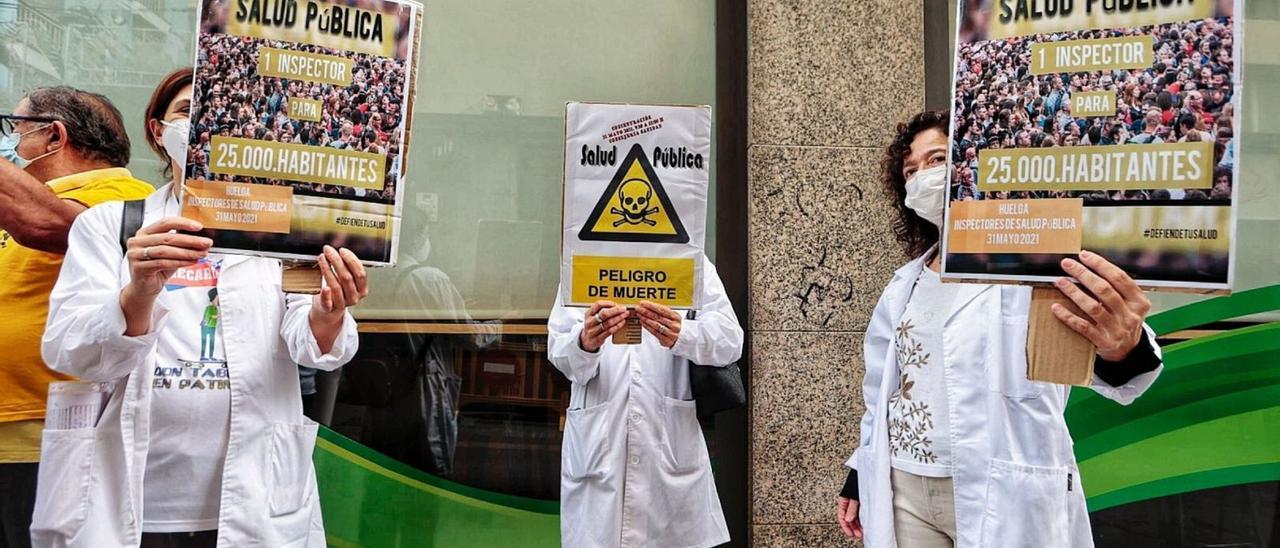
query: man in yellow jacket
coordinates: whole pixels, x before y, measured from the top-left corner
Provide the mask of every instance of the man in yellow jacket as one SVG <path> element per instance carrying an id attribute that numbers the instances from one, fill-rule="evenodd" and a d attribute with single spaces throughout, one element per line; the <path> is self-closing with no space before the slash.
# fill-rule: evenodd
<path id="1" fill-rule="evenodd" d="M 0 491 L 0 546 L 30 546 L 29 527 L 34 504 L 41 435 L 49 383 L 70 378 L 47 369 L 41 358 L 40 345 L 48 310 L 48 296 L 59 274 L 72 221 L 87 208 L 106 201 L 142 199 L 153 190 L 151 186 L 133 177 L 125 167 L 130 159 L 130 142 L 119 110 L 104 96 L 66 87 L 46 87 L 33 90 L 21 100 L 10 114 L 0 114 L 0 277 L 0 345 L 6 359 L 0 365 Z"/>

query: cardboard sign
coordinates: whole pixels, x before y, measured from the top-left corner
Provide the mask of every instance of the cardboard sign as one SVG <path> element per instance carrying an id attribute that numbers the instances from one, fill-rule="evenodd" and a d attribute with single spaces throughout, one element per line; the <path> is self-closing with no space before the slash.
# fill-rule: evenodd
<path id="1" fill-rule="evenodd" d="M 1205 292 L 1229 292 L 1234 274 L 1235 208 L 1238 196 L 1242 74 L 1241 60 L 1243 2 L 1031 2 L 1019 0 L 961 0 L 959 7 L 950 138 L 949 198 L 943 236 L 943 278 L 954 280 L 1045 284 L 1064 274 L 1059 262 L 1086 249 L 1100 254 L 1129 273 L 1144 288 Z"/>
<path id="2" fill-rule="evenodd" d="M 299 0 L 295 2 L 235 2 L 204 0 L 200 4 L 188 154 L 184 176 L 183 215 L 204 222 L 204 235 L 214 239 L 214 251 L 313 261 L 325 244 L 348 248 L 369 265 L 394 265 L 402 203 L 403 180 L 423 6 L 411 0 Z"/>
<path id="3" fill-rule="evenodd" d="M 634 305 L 645 300 L 677 308 L 698 308 L 700 296 L 710 152 L 711 113 L 709 107 L 655 106 L 572 103 L 566 105 L 565 165 L 561 281 L 562 301 L 569 306 L 588 306 L 598 300 L 608 300 L 623 305 Z"/>

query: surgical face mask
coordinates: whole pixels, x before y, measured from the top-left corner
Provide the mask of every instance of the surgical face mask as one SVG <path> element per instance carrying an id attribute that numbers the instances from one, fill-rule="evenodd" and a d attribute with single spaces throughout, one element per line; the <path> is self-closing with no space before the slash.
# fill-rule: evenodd
<path id="1" fill-rule="evenodd" d="M 162 133 L 162 144 L 168 156 L 177 164 L 179 172 L 184 172 L 187 159 L 187 146 L 190 130 L 189 119 L 181 118 L 171 122 L 167 121 L 160 121 L 165 127 Z"/>
<path id="2" fill-rule="evenodd" d="M 948 165 L 945 164 L 916 172 L 906 183 L 906 197 L 903 203 L 913 210 L 921 217 L 940 228 L 943 223 Z"/>
<path id="3" fill-rule="evenodd" d="M 51 151 L 31 159 L 30 160 L 23 158 L 18 154 L 17 149 L 23 136 L 47 128 L 51 124 L 46 124 L 38 128 L 21 133 L 11 133 L 0 139 L 0 158 L 3 158 L 11 162 L 21 169 L 25 169 L 32 163 L 40 159 L 50 155 L 58 151 Z"/>

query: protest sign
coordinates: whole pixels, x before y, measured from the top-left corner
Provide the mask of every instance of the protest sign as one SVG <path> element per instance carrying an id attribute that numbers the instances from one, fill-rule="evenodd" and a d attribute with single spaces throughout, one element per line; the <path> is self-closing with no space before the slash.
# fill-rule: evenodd
<path id="1" fill-rule="evenodd" d="M 953 280 L 1044 283 L 1063 275 L 1059 261 L 1086 249 L 1107 257 L 1147 288 L 1204 292 L 1229 292 L 1232 282 L 1238 166 L 1243 4 L 1229 0 L 961 0 L 959 8 L 952 105 L 949 195 L 943 238 L 943 277 Z"/>
<path id="2" fill-rule="evenodd" d="M 404 158 L 406 154 L 423 6 L 405 0 L 203 0 L 200 6 L 188 159 L 184 172 L 183 215 L 202 222 L 217 251 L 312 261 L 326 244 L 350 249 L 369 265 L 394 265 L 402 201 Z"/>
<path id="3" fill-rule="evenodd" d="M 699 308 L 710 162 L 711 112 L 708 106 L 656 106 L 567 103 L 566 122 L 561 280 L 562 301 L 569 306 L 588 306 L 598 300 L 608 300 L 623 305 L 634 305 L 645 300 L 677 308 Z"/>

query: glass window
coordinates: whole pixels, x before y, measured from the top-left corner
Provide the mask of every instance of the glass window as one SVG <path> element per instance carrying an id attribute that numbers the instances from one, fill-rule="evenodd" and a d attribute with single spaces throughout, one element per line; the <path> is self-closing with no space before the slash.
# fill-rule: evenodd
<path id="1" fill-rule="evenodd" d="M 560 439 L 569 385 L 546 359 L 545 323 L 558 283 L 564 102 L 573 101 L 715 105 L 715 9 L 712 0 L 557 2 L 440 0 L 427 2 L 405 191 L 399 266 L 372 272 L 372 296 L 358 308 L 363 346 L 355 362 L 335 374 L 302 373 L 308 413 L 326 419 L 335 430 L 417 468 L 484 490 L 553 500 L 558 497 Z M 11 0 L 0 3 L 0 26 L 6 39 L 0 50 L 0 100 L 11 110 L 26 91 L 41 85 L 67 85 L 106 94 L 122 112 L 132 139 L 134 175 L 160 186 L 162 166 L 143 141 L 142 111 L 156 83 L 171 70 L 193 63 L 195 5 L 189 0 L 135 0 L 116 4 L 91 0 Z M 451 459 L 431 442 L 449 438 L 451 428 L 458 432 Z M 715 208 L 708 212 L 707 253 L 714 259 Z M 713 161 L 710 203 L 715 204 Z"/>
<path id="2" fill-rule="evenodd" d="M 399 266 L 371 273 L 374 294 L 358 309 L 363 331 L 361 355 L 342 372 L 331 426 L 338 431 L 410 465 L 482 489 L 543 499 L 558 499 L 561 436 L 570 383 L 546 359 L 545 321 L 555 298 L 559 272 L 564 102 L 571 100 L 640 103 L 707 104 L 714 103 L 714 2 L 706 1 L 555 3 L 492 0 L 482 2 L 440 1 L 427 4 L 406 187 Z M 451 398 L 456 415 L 457 443 L 451 464 L 427 443 L 446 432 Z M 714 246 L 714 211 L 709 211 L 708 245 Z"/>

